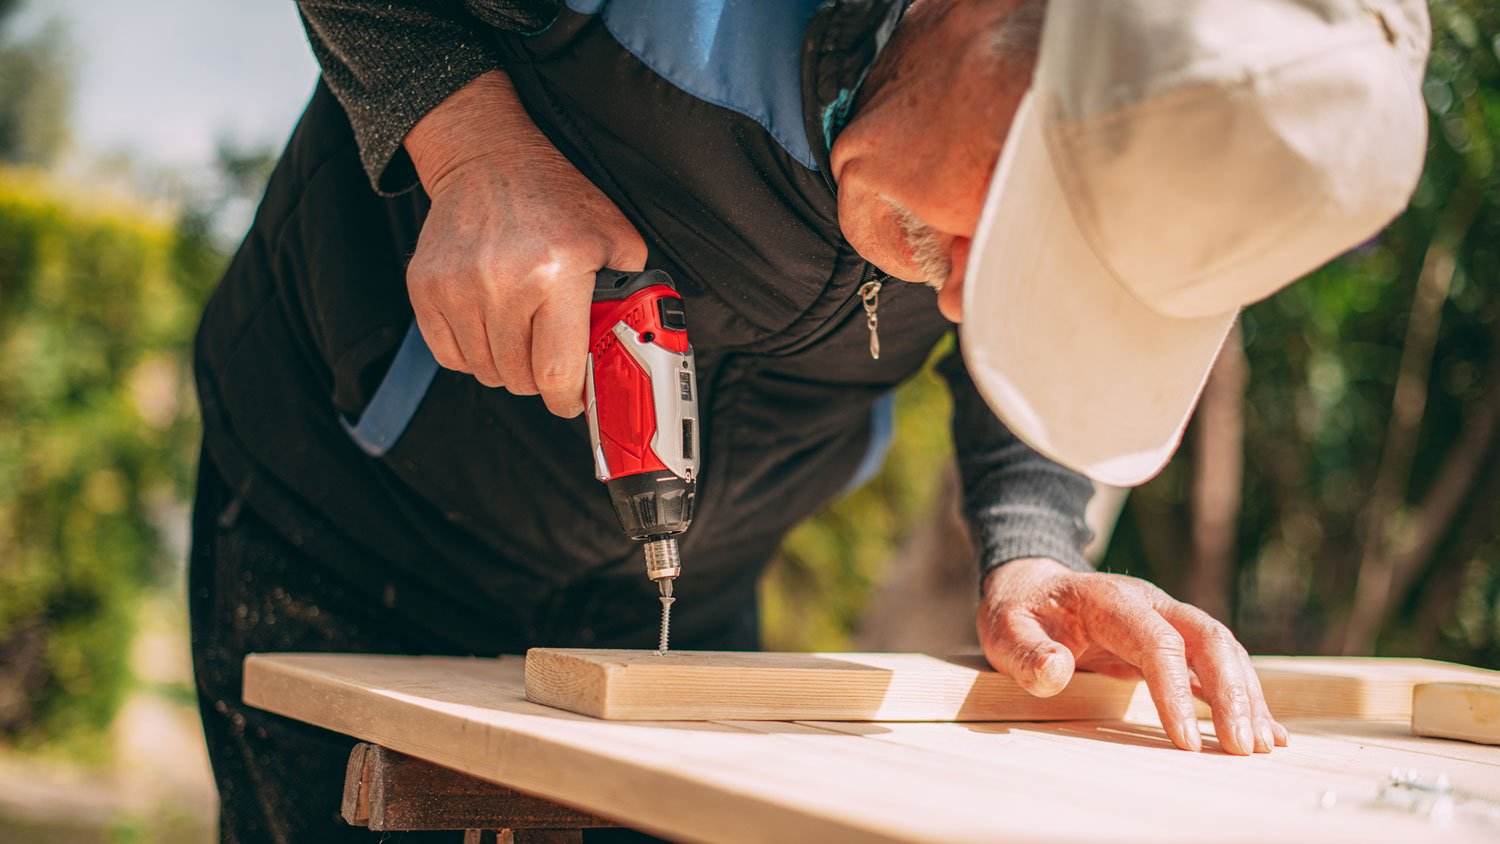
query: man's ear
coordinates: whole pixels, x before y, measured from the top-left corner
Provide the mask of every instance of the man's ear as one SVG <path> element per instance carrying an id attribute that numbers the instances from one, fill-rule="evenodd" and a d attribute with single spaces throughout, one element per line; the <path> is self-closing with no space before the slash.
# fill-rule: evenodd
<path id="1" fill-rule="evenodd" d="M 948 280 L 938 292 L 938 307 L 941 313 L 950 321 L 956 324 L 962 321 L 962 309 L 964 277 L 963 273 L 955 273 L 953 277 Z"/>

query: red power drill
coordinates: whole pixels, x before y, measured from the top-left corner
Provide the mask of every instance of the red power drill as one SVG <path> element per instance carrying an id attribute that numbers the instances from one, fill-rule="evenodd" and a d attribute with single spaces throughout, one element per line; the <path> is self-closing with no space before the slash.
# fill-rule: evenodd
<path id="1" fill-rule="evenodd" d="M 586 377 L 586 412 L 597 477 L 605 482 L 621 525 L 630 538 L 645 542 L 647 576 L 658 584 L 662 608 L 659 653 L 667 650 L 674 579 L 681 573 L 677 538 L 692 521 L 699 453 L 696 375 L 693 352 L 689 344 L 683 301 L 670 277 L 658 269 L 635 273 L 607 269 L 598 272 L 590 315 L 589 359 Z"/>

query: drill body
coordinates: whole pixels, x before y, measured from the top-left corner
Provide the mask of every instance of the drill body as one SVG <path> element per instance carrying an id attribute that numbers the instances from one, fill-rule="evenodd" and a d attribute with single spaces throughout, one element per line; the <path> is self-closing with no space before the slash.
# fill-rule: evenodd
<path id="1" fill-rule="evenodd" d="M 687 529 L 692 521 L 699 460 L 697 387 L 693 353 L 689 344 L 683 301 L 668 274 L 655 269 L 637 274 L 605 269 L 598 274 L 590 314 L 589 356 L 585 387 L 586 413 L 597 477 L 605 483 L 622 528 L 630 538 L 645 542 L 647 576 L 658 584 L 663 604 L 661 650 L 665 651 L 673 582 L 681 571 L 676 537 Z"/>

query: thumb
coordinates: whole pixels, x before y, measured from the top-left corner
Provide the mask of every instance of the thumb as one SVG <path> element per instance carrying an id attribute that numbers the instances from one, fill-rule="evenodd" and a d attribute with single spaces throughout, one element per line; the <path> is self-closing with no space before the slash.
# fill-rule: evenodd
<path id="1" fill-rule="evenodd" d="M 608 259 L 603 267 L 630 272 L 639 272 L 645 269 L 648 256 L 648 251 L 643 239 L 637 230 L 622 218 L 620 229 L 610 236 L 607 246 Z"/>
<path id="2" fill-rule="evenodd" d="M 1032 615 L 1023 611 L 1001 611 L 993 615 L 981 641 L 987 658 L 995 669 L 1012 677 L 1030 694 L 1040 697 L 1051 697 L 1064 689 L 1074 673 L 1075 663 L 1073 653 L 1065 646 L 1051 638 Z"/>

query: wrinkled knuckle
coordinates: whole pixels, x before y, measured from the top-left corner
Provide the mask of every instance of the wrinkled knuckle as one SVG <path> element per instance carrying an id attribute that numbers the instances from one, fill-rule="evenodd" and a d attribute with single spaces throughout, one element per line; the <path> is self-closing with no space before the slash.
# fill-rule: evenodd
<path id="1" fill-rule="evenodd" d="M 1204 626 L 1201 636 L 1204 644 L 1209 647 L 1218 648 L 1234 648 L 1238 646 L 1238 642 L 1231 631 L 1223 623 L 1210 619 Z"/>
<path id="2" fill-rule="evenodd" d="M 1011 642 L 1006 649 L 1007 664 L 1022 672 L 1034 671 L 1039 665 L 1044 653 L 1037 648 L 1034 643 Z"/>
<path id="3" fill-rule="evenodd" d="M 643 240 L 633 228 L 628 227 L 624 233 L 625 248 L 621 250 L 626 258 L 635 263 L 644 264 L 648 257 L 648 250 Z"/>
<path id="4" fill-rule="evenodd" d="M 546 285 L 554 284 L 570 274 L 571 268 L 579 262 L 575 260 L 574 250 L 570 245 L 559 243 L 550 243 L 543 250 L 528 262 L 525 275 L 530 283 Z"/>
<path id="5" fill-rule="evenodd" d="M 534 383 L 544 391 L 550 391 L 564 389 L 570 386 L 573 381 L 572 371 L 560 365 L 546 365 L 538 369 L 534 374 Z"/>
<path id="6" fill-rule="evenodd" d="M 414 296 L 430 292 L 445 275 L 436 267 L 432 261 L 419 258 L 414 258 L 407 266 L 406 280 L 409 292 Z"/>
<path id="7" fill-rule="evenodd" d="M 1183 637 L 1174 630 L 1168 628 L 1157 632 L 1155 645 L 1158 651 L 1173 656 L 1179 656 L 1184 654 L 1186 649 Z"/>
<path id="8" fill-rule="evenodd" d="M 1249 710 L 1251 699 L 1248 688 L 1243 682 L 1231 682 L 1226 685 L 1224 696 L 1227 702 L 1238 711 Z"/>
<path id="9" fill-rule="evenodd" d="M 1130 606 L 1136 604 L 1137 593 L 1128 582 L 1120 578 L 1106 577 L 1095 582 L 1095 588 L 1098 593 L 1098 599 L 1115 608 Z"/>

